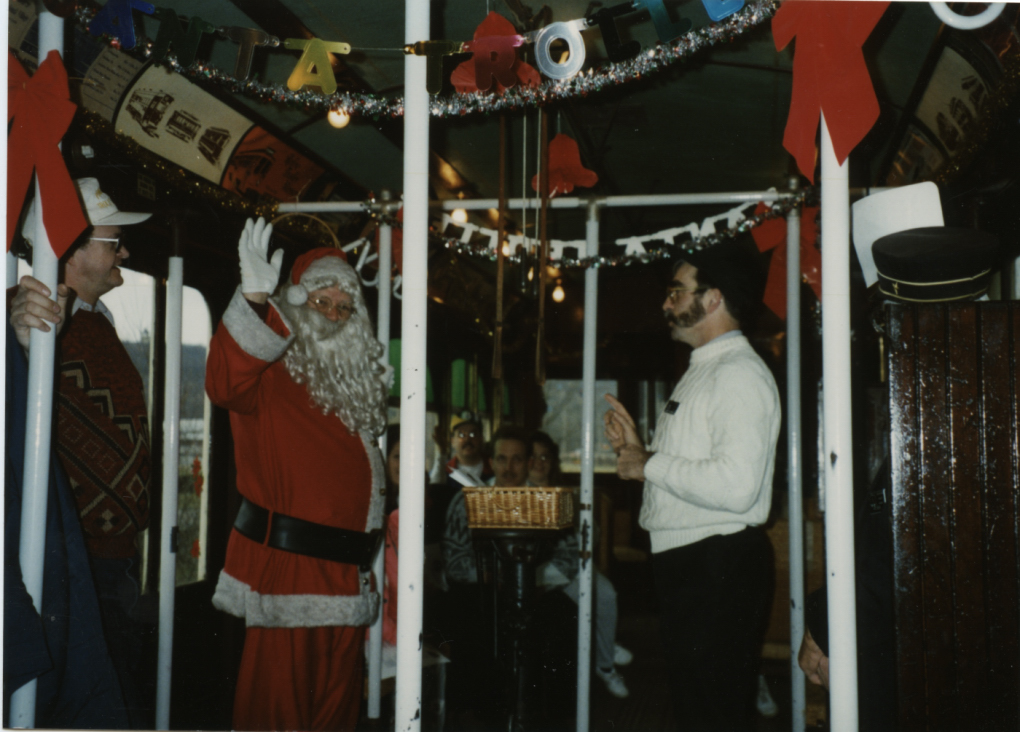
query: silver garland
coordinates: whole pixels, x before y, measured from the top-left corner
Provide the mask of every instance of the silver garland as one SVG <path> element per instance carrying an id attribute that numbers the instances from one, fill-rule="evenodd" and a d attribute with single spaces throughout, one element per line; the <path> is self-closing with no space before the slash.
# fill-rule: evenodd
<path id="1" fill-rule="evenodd" d="M 564 257 L 558 260 L 550 259 L 550 264 L 567 269 L 579 269 L 624 266 L 654 262 L 674 257 L 684 251 L 699 251 L 748 231 L 769 220 L 785 215 L 796 207 L 817 203 L 817 188 L 809 187 L 775 203 L 767 210 L 742 220 L 734 227 L 680 244 L 672 244 L 663 240 L 661 249 L 640 254 L 613 256 L 597 256 L 578 258 Z M 459 239 L 434 236 L 430 238 L 454 253 L 494 261 L 498 258 L 496 252 L 484 245 L 463 244 Z M 516 264 L 525 261 L 528 255 L 512 254 L 504 257 L 504 261 Z"/>
<path id="2" fill-rule="evenodd" d="M 565 80 L 548 80 L 532 88 L 519 84 L 498 94 L 480 92 L 460 93 L 445 97 L 432 97 L 429 114 L 438 118 L 459 117 L 471 114 L 518 110 L 587 96 L 618 85 L 638 80 L 663 70 L 717 44 L 731 41 L 771 18 L 778 7 L 778 0 L 760 0 L 749 4 L 723 22 L 692 31 L 669 44 L 661 44 L 652 49 L 642 51 L 632 59 L 591 68 Z M 404 114 L 404 97 L 387 98 L 365 93 L 337 92 L 329 96 L 304 87 L 294 92 L 285 86 L 265 84 L 254 79 L 238 79 L 199 60 L 184 68 L 171 52 L 162 61 L 175 71 L 185 76 L 216 84 L 230 91 L 259 101 L 324 112 L 334 109 L 341 109 L 353 116 L 398 118 Z M 93 9 L 79 8 L 74 15 L 78 24 L 86 28 L 96 13 Z M 151 58 L 153 43 L 147 40 L 135 48 L 135 55 L 145 59 Z M 119 48 L 118 39 L 105 37 L 109 44 Z"/>

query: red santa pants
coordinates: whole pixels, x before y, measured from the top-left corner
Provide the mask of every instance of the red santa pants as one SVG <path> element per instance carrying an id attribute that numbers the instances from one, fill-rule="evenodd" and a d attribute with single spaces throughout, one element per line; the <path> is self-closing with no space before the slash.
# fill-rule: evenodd
<path id="1" fill-rule="evenodd" d="M 351 627 L 278 628 L 248 627 L 235 696 L 233 726 L 235 730 L 355 730 L 358 721 L 363 682 L 365 628 Z"/>

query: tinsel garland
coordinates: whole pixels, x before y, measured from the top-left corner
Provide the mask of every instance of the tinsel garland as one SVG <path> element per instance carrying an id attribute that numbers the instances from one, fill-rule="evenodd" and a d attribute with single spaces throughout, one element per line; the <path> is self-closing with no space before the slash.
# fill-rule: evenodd
<path id="1" fill-rule="evenodd" d="M 515 86 L 498 95 L 480 92 L 431 98 L 429 111 L 433 117 L 443 118 L 521 109 L 582 97 L 659 72 L 719 43 L 729 42 L 773 17 L 778 5 L 777 0 L 760 0 L 749 4 L 723 22 L 693 31 L 668 44 L 642 51 L 634 58 L 589 69 L 567 80 L 549 80 L 535 87 Z M 265 84 L 253 79 L 237 79 L 219 69 L 199 61 L 183 68 L 172 53 L 168 53 L 163 62 L 180 74 L 224 87 L 229 91 L 257 100 L 324 112 L 339 108 L 351 115 L 397 118 L 404 114 L 404 97 L 389 99 L 370 94 L 342 92 L 326 95 L 308 88 L 292 91 L 285 86 Z M 94 9 L 80 8 L 75 13 L 76 22 L 85 29 L 95 14 Z M 149 40 L 136 46 L 135 55 L 146 60 L 152 56 L 153 42 Z M 108 44 L 120 48 L 117 39 L 103 36 Z"/>
<path id="2" fill-rule="evenodd" d="M 260 216 L 272 221 L 280 203 L 272 198 L 253 202 L 193 174 L 146 149 L 132 139 L 115 131 L 112 125 L 98 114 L 79 108 L 80 127 L 96 144 L 130 158 L 143 170 L 157 177 L 176 191 L 199 197 L 204 201 L 213 203 L 223 210 L 254 218 Z M 678 245 L 664 242 L 660 249 L 642 254 L 551 259 L 549 263 L 564 268 L 583 268 L 627 265 L 657 261 L 674 256 L 679 251 L 697 251 L 748 231 L 766 221 L 786 214 L 793 208 L 815 202 L 818 190 L 811 186 L 773 204 L 767 211 L 744 219 L 734 227 Z M 484 245 L 462 244 L 459 239 L 442 237 L 432 230 L 430 240 L 456 253 L 496 261 L 496 252 Z M 300 216 L 280 221 L 277 230 L 315 240 L 324 239 L 322 230 Z M 403 225 L 373 198 L 362 203 L 365 213 L 378 223 L 384 223 L 401 230 Z M 525 261 L 526 255 L 512 254 L 505 259 L 513 264 Z M 326 246 L 333 246 L 333 240 L 326 240 Z"/>
<path id="3" fill-rule="evenodd" d="M 163 182 L 171 190 L 163 190 L 164 195 L 169 195 L 172 191 L 197 197 L 216 206 L 223 211 L 254 218 L 261 217 L 271 221 L 274 217 L 280 202 L 270 198 L 262 198 L 257 201 L 252 201 L 200 177 L 148 150 L 131 138 L 116 132 L 112 124 L 98 114 L 79 108 L 77 114 L 80 127 L 98 147 L 102 147 L 129 159 L 142 170 Z M 279 223 L 276 230 L 289 235 L 322 242 L 324 246 L 332 246 L 334 242 L 314 223 L 302 218 L 291 218 Z"/>
<path id="4" fill-rule="evenodd" d="M 657 261 L 673 257 L 682 251 L 698 251 L 751 230 L 768 220 L 784 216 L 796 207 L 817 204 L 817 188 L 808 187 L 773 204 L 768 210 L 742 220 L 734 227 L 678 245 L 663 241 L 661 249 L 641 254 L 572 258 L 550 259 L 549 264 L 564 268 L 592 268 L 623 266 Z M 497 253 L 484 244 L 475 245 L 462 243 L 458 238 L 441 237 L 433 232 L 431 239 L 457 254 L 473 256 L 495 262 Z M 504 261 L 517 264 L 526 260 L 527 255 L 513 253 L 504 257 Z"/>
<path id="5" fill-rule="evenodd" d="M 77 113 L 80 120 L 80 127 L 95 143 L 123 156 L 142 169 L 158 178 L 176 191 L 194 195 L 225 210 L 253 217 L 271 218 L 279 204 L 275 199 L 263 199 L 253 202 L 196 175 L 150 151 L 131 138 L 115 131 L 114 126 L 99 114 L 80 108 Z"/>

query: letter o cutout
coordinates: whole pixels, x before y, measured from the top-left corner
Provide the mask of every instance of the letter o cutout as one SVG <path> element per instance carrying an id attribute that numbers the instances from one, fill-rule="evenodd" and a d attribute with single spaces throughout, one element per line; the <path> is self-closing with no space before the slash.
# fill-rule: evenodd
<path id="1" fill-rule="evenodd" d="M 577 24 L 586 24 L 583 19 L 577 21 L 553 23 L 539 31 L 535 41 L 536 59 L 539 71 L 547 77 L 558 80 L 567 79 L 575 75 L 582 69 L 585 59 L 585 51 L 584 42 Z M 569 56 L 566 62 L 561 64 L 553 61 L 550 52 L 552 44 L 558 40 L 566 41 L 569 52 Z"/>
<path id="2" fill-rule="evenodd" d="M 949 9 L 947 2 L 929 2 L 930 5 L 937 16 L 942 22 L 956 29 L 965 30 L 973 30 L 983 27 L 999 16 L 1005 8 L 1005 3 L 989 3 L 987 8 L 979 14 L 972 16 L 962 16 Z"/>

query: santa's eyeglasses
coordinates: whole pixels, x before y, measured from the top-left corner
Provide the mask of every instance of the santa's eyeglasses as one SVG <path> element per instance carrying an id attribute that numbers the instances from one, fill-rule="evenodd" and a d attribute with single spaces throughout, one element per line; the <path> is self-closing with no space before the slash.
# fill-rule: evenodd
<path id="1" fill-rule="evenodd" d="M 354 305 L 346 302 L 334 303 L 330 299 L 319 297 L 315 297 L 308 300 L 309 306 L 327 315 L 330 311 L 334 311 L 338 314 L 340 318 L 346 320 L 356 313 L 356 309 Z"/>

